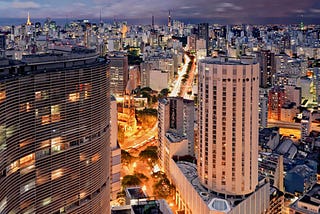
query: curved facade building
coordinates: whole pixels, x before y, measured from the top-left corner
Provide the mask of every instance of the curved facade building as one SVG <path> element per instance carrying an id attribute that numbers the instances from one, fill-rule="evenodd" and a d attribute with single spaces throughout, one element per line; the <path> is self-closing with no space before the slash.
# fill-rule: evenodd
<path id="1" fill-rule="evenodd" d="M 110 111 L 109 72 L 108 63 L 89 50 L 78 50 L 65 54 L 60 53 L 32 56 L 27 56 L 20 62 L 9 62 L 5 60 L 0 60 L 0 177 L 0 213 L 55 213 L 81 213 L 86 214 L 109 213 L 109 196 L 110 192 L 109 183 L 110 168 L 109 164 L 110 152 Z"/>
<path id="2" fill-rule="evenodd" d="M 239 61 L 229 61 L 225 62 L 207 58 L 199 62 L 199 119 L 199 152 L 198 171 L 201 182 L 207 188 L 216 192 L 228 195 L 245 195 L 254 192 L 258 182 L 258 123 L 259 71 L 259 65 L 255 63 L 242 63 Z"/>

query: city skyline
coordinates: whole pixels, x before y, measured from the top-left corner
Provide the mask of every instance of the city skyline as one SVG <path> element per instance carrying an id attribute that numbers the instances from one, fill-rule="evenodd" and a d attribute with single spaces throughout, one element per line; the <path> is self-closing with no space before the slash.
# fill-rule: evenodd
<path id="1" fill-rule="evenodd" d="M 215 23 L 240 24 L 241 23 L 257 24 L 276 23 L 296 23 L 299 21 L 303 21 L 307 23 L 319 23 L 320 3 L 316 0 L 297 1 L 283 0 L 274 0 L 268 1 L 268 5 L 264 0 L 258 0 L 253 2 L 250 0 L 230 0 L 226 1 L 218 0 L 204 0 L 196 1 L 188 0 L 184 1 L 180 0 L 171 1 L 167 0 L 160 1 L 150 0 L 146 1 L 136 0 L 123 0 L 114 2 L 109 0 L 98 0 L 86 1 L 82 0 L 75 2 L 68 0 L 63 1 L 59 0 L 53 2 L 48 0 L 33 0 L 29 1 L 13 0 L 2 0 L 0 3 L 0 18 L 25 18 L 30 11 L 31 18 L 36 19 L 48 17 L 54 18 L 75 19 L 80 18 L 99 19 L 101 10 L 101 17 L 104 19 L 112 19 L 127 20 L 136 23 L 144 23 L 150 20 L 152 15 L 156 17 L 156 22 L 160 23 L 164 23 L 168 15 L 168 11 L 171 11 L 172 18 L 190 22 L 198 22 L 205 21 Z"/>

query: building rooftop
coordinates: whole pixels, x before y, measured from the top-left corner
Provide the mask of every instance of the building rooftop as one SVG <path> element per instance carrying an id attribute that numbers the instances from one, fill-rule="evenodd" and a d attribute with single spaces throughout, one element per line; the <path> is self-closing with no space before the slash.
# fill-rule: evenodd
<path id="1" fill-rule="evenodd" d="M 147 198 L 147 196 L 144 191 L 143 191 L 141 187 L 134 187 L 130 188 L 127 188 L 126 191 L 128 193 L 128 197 L 131 199 L 138 199 Z"/>
<path id="2" fill-rule="evenodd" d="M 215 58 L 208 57 L 200 61 L 208 64 L 212 64 L 227 65 L 244 65 L 257 64 L 252 58 L 252 61 L 247 59 L 241 59 L 241 60 L 233 58 L 229 58 L 225 57 Z"/>
<path id="3" fill-rule="evenodd" d="M 167 132 L 165 133 L 167 134 L 165 134 L 167 138 L 171 143 L 175 143 L 180 142 L 183 140 L 187 139 L 187 137 L 178 133 L 173 132 L 169 131 Z"/>
<path id="4" fill-rule="evenodd" d="M 320 184 L 315 184 L 310 191 L 301 198 L 294 203 L 290 206 L 291 209 L 296 210 L 302 213 L 308 214 L 312 214 L 319 213 L 320 211 Z M 318 212 L 315 212 L 309 209 L 306 208 L 308 207 L 302 204 L 302 206 L 300 203 L 308 204 L 313 206 L 314 207 L 318 207 Z"/>
<path id="5" fill-rule="evenodd" d="M 209 190 L 201 184 L 198 175 L 197 171 L 197 167 L 195 164 L 187 162 L 181 161 L 177 161 L 176 163 L 177 165 L 184 175 L 189 181 L 193 186 L 193 187 L 198 193 L 201 197 L 203 201 L 205 201 L 208 206 L 210 210 L 214 210 L 222 212 L 229 212 L 232 208 L 236 206 L 248 197 L 250 194 L 244 197 L 243 196 L 227 195 L 210 190 Z M 264 183 L 265 177 L 261 176 L 259 176 L 259 184 L 263 185 Z"/>

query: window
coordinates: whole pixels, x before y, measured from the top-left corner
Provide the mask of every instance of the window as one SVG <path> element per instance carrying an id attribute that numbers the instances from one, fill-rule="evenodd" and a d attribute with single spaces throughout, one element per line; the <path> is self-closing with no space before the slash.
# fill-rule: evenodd
<path id="1" fill-rule="evenodd" d="M 49 197 L 42 200 L 42 206 L 45 206 L 51 203 L 51 197 Z"/>
<path id="2" fill-rule="evenodd" d="M 49 98 L 48 91 L 46 90 L 42 90 L 44 91 L 39 91 L 35 92 L 35 99 L 36 101 L 48 99 Z"/>
<path id="3" fill-rule="evenodd" d="M 20 112 L 29 112 L 31 110 L 31 106 L 30 102 L 28 102 L 20 104 Z"/>
<path id="4" fill-rule="evenodd" d="M 71 93 L 70 95 L 69 93 L 69 98 L 67 99 L 71 102 L 74 102 L 79 101 L 80 97 L 80 93 Z"/>
<path id="5" fill-rule="evenodd" d="M 63 168 L 62 168 L 55 170 L 51 172 L 51 179 L 54 180 L 59 178 L 63 176 L 63 170 L 64 172 Z"/>
<path id="6" fill-rule="evenodd" d="M 55 122 L 60 121 L 60 106 L 58 105 L 54 105 L 52 106 L 51 107 L 51 122 Z"/>
<path id="7" fill-rule="evenodd" d="M 45 115 L 41 117 L 41 124 L 44 125 L 51 123 L 50 122 L 50 115 Z"/>
<path id="8" fill-rule="evenodd" d="M 4 100 L 5 102 L 6 96 L 6 92 L 4 91 L 0 91 L 0 102 L 1 104 Z"/>
<path id="9" fill-rule="evenodd" d="M 62 142 L 61 137 L 57 137 L 52 139 L 51 140 L 51 145 L 52 153 L 56 152 L 60 152 L 60 151 L 64 150 L 64 144 L 60 142 Z"/>
<path id="10" fill-rule="evenodd" d="M 34 188 L 35 186 L 35 181 L 34 179 L 26 183 L 20 187 L 20 194 L 24 193 Z"/>
<path id="11" fill-rule="evenodd" d="M 7 197 L 4 197 L 2 201 L 0 201 L 0 213 L 4 213 L 3 212 L 7 204 Z"/>
<path id="12" fill-rule="evenodd" d="M 20 168 L 23 168 L 29 166 L 33 164 L 35 160 L 35 154 L 33 153 L 31 154 L 30 154 L 24 157 L 20 158 Z"/>
<path id="13" fill-rule="evenodd" d="M 16 161 L 15 161 L 12 163 L 7 167 L 7 170 L 8 174 L 7 172 L 8 175 L 15 172 L 19 169 L 19 160 L 18 160 Z"/>
<path id="14" fill-rule="evenodd" d="M 46 148 L 44 149 L 43 149 L 39 151 L 36 152 L 36 159 L 39 159 L 45 156 L 50 155 L 50 148 Z"/>

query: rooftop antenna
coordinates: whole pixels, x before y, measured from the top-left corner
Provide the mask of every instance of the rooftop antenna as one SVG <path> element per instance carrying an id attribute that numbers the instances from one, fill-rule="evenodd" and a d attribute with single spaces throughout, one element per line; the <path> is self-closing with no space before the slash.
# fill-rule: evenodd
<path id="1" fill-rule="evenodd" d="M 102 19 L 101 12 L 102 14 L 102 9 L 100 7 L 100 24 L 102 23 Z"/>

